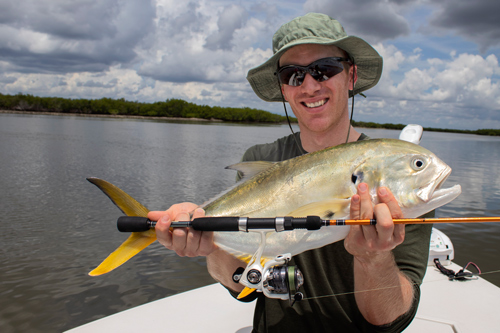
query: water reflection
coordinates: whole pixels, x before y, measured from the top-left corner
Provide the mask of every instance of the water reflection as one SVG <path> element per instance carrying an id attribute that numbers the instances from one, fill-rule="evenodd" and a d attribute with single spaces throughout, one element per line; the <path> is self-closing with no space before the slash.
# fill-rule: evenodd
<path id="1" fill-rule="evenodd" d="M 127 236 L 117 232 L 114 222 L 120 213 L 100 191 L 84 179 L 90 176 L 102 178 L 118 185 L 151 209 L 163 209 L 176 202 L 191 201 L 202 203 L 233 184 L 235 175 L 224 167 L 238 162 L 245 149 L 256 143 L 270 142 L 289 133 L 288 126 L 256 126 L 213 124 L 187 124 L 131 120 L 118 120 L 68 117 L 11 115 L 1 114 L 0 119 L 0 171 L 0 199 L 3 214 L 0 229 L 2 252 L 0 259 L 0 332 L 26 331 L 35 332 L 61 331 L 130 307 L 214 282 L 206 271 L 206 262 L 201 258 L 181 258 L 157 244 L 152 245 L 119 269 L 101 277 L 91 278 L 86 274 L 119 245 Z M 438 216 L 500 216 L 500 139 L 456 134 L 425 133 L 422 145 L 433 151 L 454 169 L 447 184 L 460 183 L 465 191 L 457 200 L 438 210 Z M 469 260 L 476 262 L 483 271 L 496 270 L 500 245 L 500 225 L 492 223 L 476 225 L 440 225 L 455 243 L 457 263 L 464 265 Z M 398 137 L 399 131 L 362 129 L 372 137 Z M 500 274 L 484 277 L 500 286 Z"/>

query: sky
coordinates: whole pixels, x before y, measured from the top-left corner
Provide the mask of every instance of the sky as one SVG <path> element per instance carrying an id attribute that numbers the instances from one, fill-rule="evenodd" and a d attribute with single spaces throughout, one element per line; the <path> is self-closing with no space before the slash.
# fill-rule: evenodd
<path id="1" fill-rule="evenodd" d="M 384 58 L 383 76 L 377 86 L 365 92 L 366 98 L 356 96 L 354 120 L 382 123 L 414 123 L 429 127 L 460 129 L 500 128 L 500 1 L 494 0 L 298 0 L 268 1 L 252 0 L 239 1 L 221 0 L 0 0 L 0 93 L 95 99 L 104 98 L 123 98 L 130 101 L 153 102 L 176 98 L 202 105 L 255 108 L 283 114 L 283 104 L 265 102 L 256 97 L 246 79 L 248 70 L 261 64 L 272 55 L 271 42 L 274 32 L 283 24 L 295 17 L 311 12 L 323 13 L 339 20 L 348 34 L 360 37 L 370 43 Z"/>

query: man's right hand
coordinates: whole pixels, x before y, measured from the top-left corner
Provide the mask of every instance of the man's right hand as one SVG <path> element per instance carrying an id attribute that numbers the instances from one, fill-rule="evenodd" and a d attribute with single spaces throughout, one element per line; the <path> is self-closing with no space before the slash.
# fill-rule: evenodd
<path id="1" fill-rule="evenodd" d="M 196 257 L 197 256 L 207 256 L 219 248 L 213 242 L 213 232 L 205 232 L 193 230 L 192 228 L 170 228 L 171 221 L 186 221 L 205 216 L 205 211 L 193 203 L 187 202 L 173 205 L 165 211 L 152 211 L 148 213 L 148 218 L 152 221 L 158 221 L 155 228 L 157 236 L 159 242 L 167 248 L 176 252 L 180 256 Z"/>

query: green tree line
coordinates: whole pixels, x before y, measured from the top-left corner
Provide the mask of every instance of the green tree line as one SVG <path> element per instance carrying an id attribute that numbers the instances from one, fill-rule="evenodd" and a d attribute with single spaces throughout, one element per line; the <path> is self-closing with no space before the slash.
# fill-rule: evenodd
<path id="1" fill-rule="evenodd" d="M 455 133 L 474 134 L 479 135 L 496 136 L 500 136 L 500 129 L 488 129 L 468 130 L 448 129 L 436 128 L 424 127 L 424 131 L 444 132 Z M 352 121 L 353 126 L 357 127 L 374 128 L 388 129 L 401 130 L 406 126 L 405 124 L 377 123 L 372 122 Z"/>
<path id="2" fill-rule="evenodd" d="M 280 123 L 286 121 L 286 117 L 262 110 L 247 108 L 239 108 L 199 105 L 178 99 L 169 99 L 163 102 L 147 103 L 128 101 L 124 99 L 116 99 L 104 98 L 92 100 L 90 99 L 70 99 L 55 97 L 39 97 L 27 94 L 20 94 L 14 95 L 8 95 L 0 94 L 0 109 L 6 110 L 50 112 L 80 114 L 113 115 L 156 117 L 174 117 L 187 118 L 216 119 L 225 121 L 238 122 Z M 296 122 L 296 118 L 291 120 Z"/>
<path id="3" fill-rule="evenodd" d="M 62 113 L 110 115 L 165 117 L 215 119 L 232 122 L 281 123 L 286 121 L 286 117 L 261 110 L 246 108 L 237 108 L 199 105 L 179 99 L 169 99 L 164 102 L 146 103 L 128 101 L 121 99 L 102 98 L 93 100 L 89 99 L 70 99 L 55 97 L 39 97 L 27 94 L 5 95 L 0 93 L 0 109 L 5 110 L 52 112 Z M 481 135 L 500 136 L 500 129 L 459 130 L 453 129 L 430 128 L 424 127 L 425 131 L 449 132 Z M 400 130 L 404 128 L 405 124 L 377 123 L 371 122 L 353 121 L 353 126 L 369 128 L 379 128 Z M 291 118 L 291 122 L 297 122 L 296 118 Z"/>

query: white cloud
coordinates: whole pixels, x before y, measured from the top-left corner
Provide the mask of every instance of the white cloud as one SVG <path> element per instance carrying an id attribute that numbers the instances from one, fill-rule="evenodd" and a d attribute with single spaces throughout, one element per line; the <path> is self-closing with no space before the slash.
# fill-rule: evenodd
<path id="1" fill-rule="evenodd" d="M 214 50 L 218 49 L 229 50 L 233 48 L 234 44 L 233 39 L 235 39 L 235 34 L 237 30 L 241 29 L 248 17 L 248 12 L 241 5 L 231 5 L 226 7 L 225 7 L 219 15 L 217 22 L 218 29 L 207 37 L 205 46 L 209 49 Z"/>
<path id="2" fill-rule="evenodd" d="M 488 108 L 500 110 L 500 106 L 494 96 L 500 96 L 500 85 L 498 81 L 500 70 L 497 57 L 493 54 L 486 57 L 464 53 L 456 55 L 449 59 L 438 59 L 434 58 L 421 60 L 421 53 L 405 55 L 393 45 L 386 45 L 378 44 L 375 46 L 384 59 L 384 72 L 380 82 L 373 90 L 378 95 L 390 98 L 439 102 L 457 102 L 461 106 Z M 408 68 L 401 79 L 396 78 L 400 68 Z"/>
<path id="3" fill-rule="evenodd" d="M 305 12 L 320 12 L 328 15 L 340 21 L 349 35 L 356 35 L 361 37 L 374 43 L 393 38 L 409 35 L 410 31 L 410 26 L 407 20 L 402 13 L 406 7 L 417 1 L 410 0 L 406 1 L 389 1 L 367 0 L 362 1 L 328 0 L 307 0 L 304 5 Z"/>
<path id="4" fill-rule="evenodd" d="M 119 63 L 125 66 L 135 59 L 134 47 L 140 46 L 150 32 L 155 14 L 151 2 L 139 0 L 110 0 L 94 1 L 90 0 L 66 1 L 32 1 L 28 0 L 15 7 L 4 7 L 12 17 L 2 19 L 9 23 L 0 25 L 0 52 L 2 59 L 8 61 L 21 72 L 40 73 L 58 73 L 106 70 L 109 66 Z"/>
<path id="5" fill-rule="evenodd" d="M 419 0 L 362 1 L 314 0 L 236 2 L 229 0 L 151 0 L 73 0 L 25 0 L 14 6 L 9 2 L 0 2 L 0 92 L 12 94 L 22 92 L 36 95 L 78 98 L 120 98 L 150 102 L 176 97 L 202 104 L 228 106 L 247 106 L 282 113 L 282 104 L 266 103 L 256 97 L 245 78 L 248 70 L 271 57 L 271 38 L 277 28 L 293 17 L 311 11 L 322 12 L 339 19 L 348 32 L 372 42 L 384 59 L 384 72 L 378 85 L 365 93 L 368 99 L 356 98 L 355 120 L 384 122 L 421 123 L 426 126 L 463 128 L 500 127 L 500 98 L 498 53 L 480 54 L 459 38 L 464 29 L 456 29 L 455 22 L 461 11 L 451 13 L 439 28 L 442 33 L 456 32 L 454 42 L 445 45 L 434 36 L 430 40 L 425 26 L 437 27 L 436 15 L 452 4 L 447 0 L 441 5 Z M 479 43 L 481 47 L 495 46 L 494 33 L 487 32 Z M 481 31 L 480 18 L 471 23 L 477 33 Z M 488 20 L 488 29 L 497 23 Z M 481 1 L 481 8 L 485 8 L 487 2 Z"/>
<path id="6" fill-rule="evenodd" d="M 406 54 L 393 45 L 389 44 L 377 44 L 375 47 L 384 58 L 384 73 L 378 85 L 374 88 L 366 92 L 368 99 L 357 98 L 357 120 L 369 121 L 403 123 L 419 123 L 425 126 L 436 127 L 468 129 L 481 128 L 500 128 L 500 88 L 499 77 L 500 69 L 496 55 L 483 56 L 465 53 L 455 53 L 453 57 L 440 59 L 436 58 L 425 59 L 420 50 Z"/>
<path id="7" fill-rule="evenodd" d="M 454 34 L 462 36 L 466 39 L 471 41 L 479 46 L 481 52 L 483 53 L 492 48 L 498 48 L 500 45 L 500 34 L 498 33 L 499 21 L 500 2 L 488 0 L 478 0 L 474 1 L 462 0 L 444 0 L 428 2 L 435 9 L 428 19 L 428 26 L 421 27 L 423 32 L 436 35 L 443 34 Z"/>
<path id="8" fill-rule="evenodd" d="M 140 52 L 142 59 L 138 74 L 160 81 L 183 83 L 188 82 L 203 82 L 207 83 L 222 82 L 245 82 L 246 71 L 250 68 L 258 65 L 267 51 L 253 46 L 263 35 L 269 34 L 269 23 L 255 17 L 249 18 L 249 11 L 241 5 L 227 4 L 223 3 L 216 6 L 208 6 L 208 1 L 201 1 L 197 4 L 191 3 L 183 7 L 173 4 L 173 1 L 163 1 L 158 9 L 161 19 L 156 22 L 156 30 L 152 47 Z M 160 14 L 168 11 L 168 15 Z"/>

